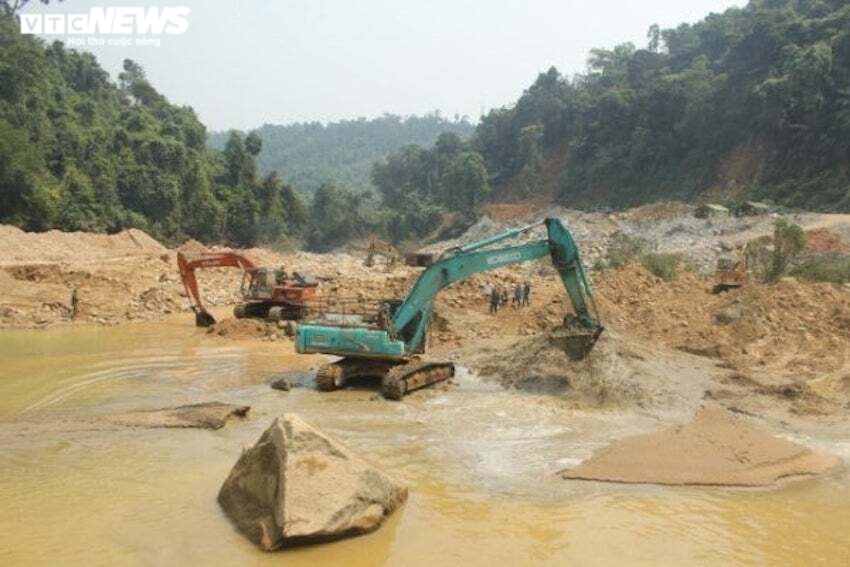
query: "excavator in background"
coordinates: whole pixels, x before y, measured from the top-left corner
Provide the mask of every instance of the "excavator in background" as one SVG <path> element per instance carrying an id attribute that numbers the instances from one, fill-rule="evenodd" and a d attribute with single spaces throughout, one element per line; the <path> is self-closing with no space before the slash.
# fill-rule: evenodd
<path id="1" fill-rule="evenodd" d="M 378 302 L 375 309 L 344 313 L 338 311 L 321 313 L 315 318 L 298 325 L 295 342 L 296 352 L 335 355 L 343 358 L 319 368 L 317 375 L 318 388 L 327 391 L 340 388 L 353 378 L 370 377 L 381 378 L 384 398 L 398 400 L 411 391 L 451 378 L 454 374 L 454 363 L 425 360 L 420 356 L 425 353 L 429 326 L 437 293 L 449 285 L 478 273 L 549 256 L 563 283 L 575 312 L 565 316 L 563 325 L 553 333 L 553 342 L 565 350 L 571 358 L 579 360 L 587 356 L 603 331 L 589 282 L 575 242 L 571 234 L 558 219 L 549 218 L 544 221 L 548 238 L 508 247 L 485 249 L 494 244 L 515 237 L 532 229 L 537 225 L 511 230 L 473 243 L 448 250 L 441 257 L 422 272 L 406 298 L 402 300 L 385 300 Z"/>
<path id="2" fill-rule="evenodd" d="M 723 257 L 718 258 L 717 262 L 713 289 L 713 293 L 717 294 L 742 287 L 750 282 L 749 271 L 749 244 L 747 242 L 739 252 L 739 258 Z"/>
<path id="3" fill-rule="evenodd" d="M 363 263 L 367 267 L 371 267 L 375 265 L 375 258 L 382 255 L 386 260 L 387 269 L 391 270 L 403 260 L 405 266 L 420 267 L 426 267 L 431 265 L 434 260 L 433 254 L 420 252 L 408 253 L 403 254 L 396 248 L 390 244 L 380 239 L 374 234 L 370 236 L 369 245 L 366 258 Z"/>
<path id="4" fill-rule="evenodd" d="M 401 254 L 395 247 L 379 238 L 374 234 L 370 236 L 367 254 L 364 264 L 367 268 L 375 265 L 375 257 L 380 256 L 385 257 L 387 268 L 391 271 L 402 258 Z"/>
<path id="5" fill-rule="evenodd" d="M 178 268 L 198 326 L 207 327 L 215 323 L 215 318 L 204 307 L 194 271 L 201 268 L 222 267 L 236 267 L 242 269 L 243 276 L 240 288 L 244 302 L 234 306 L 234 317 L 239 318 L 260 318 L 274 320 L 294 320 L 301 319 L 306 311 L 307 302 L 317 299 L 319 283 L 294 271 L 292 277 L 288 276 L 284 268 L 275 268 L 259 267 L 250 259 L 234 252 L 213 252 L 189 255 L 180 252 L 177 256 Z"/>

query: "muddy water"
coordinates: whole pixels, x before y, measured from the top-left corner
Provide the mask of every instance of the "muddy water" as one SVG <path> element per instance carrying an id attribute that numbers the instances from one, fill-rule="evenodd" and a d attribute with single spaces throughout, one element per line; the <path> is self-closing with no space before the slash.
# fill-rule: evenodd
<path id="1" fill-rule="evenodd" d="M 508 393 L 464 373 L 458 386 L 446 391 L 421 392 L 400 403 L 383 402 L 367 389 L 323 394 L 311 390 L 309 372 L 291 373 L 296 386 L 289 394 L 270 390 L 265 383 L 294 362 L 281 345 L 232 343 L 206 338 L 181 320 L 165 323 L 105 329 L 85 328 L 0 333 L 0 564 L 127 565 L 251 564 L 322 565 L 585 565 L 730 564 L 837 565 L 850 563 L 850 479 L 846 473 L 768 491 L 681 489 L 571 482 L 556 479 L 554 471 L 583 459 L 610 438 L 657 427 L 651 416 L 620 417 L 566 412 L 551 399 Z M 259 552 L 233 530 L 215 503 L 216 492 L 243 447 L 252 443 L 276 414 L 295 410 L 411 485 L 410 501 L 377 533 L 337 543 L 272 554 Z M 94 414 L 212 400 L 251 404 L 251 417 L 218 431 L 172 430 L 63 431 L 63 421 Z M 822 440 L 819 446 L 848 458 L 850 445 Z"/>

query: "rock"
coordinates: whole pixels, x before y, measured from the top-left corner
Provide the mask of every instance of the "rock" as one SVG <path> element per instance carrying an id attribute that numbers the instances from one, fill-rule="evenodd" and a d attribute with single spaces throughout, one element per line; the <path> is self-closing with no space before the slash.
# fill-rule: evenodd
<path id="1" fill-rule="evenodd" d="M 219 491 L 218 501 L 227 515 L 244 535 L 265 550 L 328 541 L 361 534 L 377 529 L 386 517 L 406 500 L 408 490 L 354 456 L 345 448 L 329 438 L 294 414 L 286 414 L 273 422 L 253 447 L 243 452 Z"/>
<path id="2" fill-rule="evenodd" d="M 740 319 L 744 314 L 744 310 L 742 306 L 738 305 L 734 305 L 723 309 L 716 314 L 715 318 L 717 322 L 723 325 L 728 325 Z"/>
<path id="3" fill-rule="evenodd" d="M 291 389 L 291 385 L 286 377 L 280 377 L 273 380 L 270 384 L 271 388 L 274 389 L 284 391 L 288 391 Z"/>

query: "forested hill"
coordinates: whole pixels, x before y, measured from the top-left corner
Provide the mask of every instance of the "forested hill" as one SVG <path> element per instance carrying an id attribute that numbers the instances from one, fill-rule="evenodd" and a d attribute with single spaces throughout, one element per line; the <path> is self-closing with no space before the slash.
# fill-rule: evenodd
<path id="1" fill-rule="evenodd" d="M 840 211 L 850 211 L 850 3 L 845 0 L 753 0 L 745 7 L 710 15 L 700 22 L 671 29 L 650 28 L 645 47 L 626 44 L 590 52 L 586 73 L 565 78 L 554 67 L 541 74 L 514 105 L 492 111 L 480 121 L 470 146 L 483 156 L 492 190 L 490 199 L 503 200 L 533 198 L 556 199 L 571 206 L 628 205 L 668 198 L 688 199 L 735 200 L 748 196 L 770 199 L 785 205 Z M 392 157 L 398 179 L 415 178 L 424 180 L 414 186 L 419 195 L 434 195 L 429 177 L 418 170 L 431 162 L 409 159 L 402 151 Z"/>
<path id="2" fill-rule="evenodd" d="M 173 105 L 148 81 L 142 68 L 128 59 L 116 85 L 91 54 L 66 49 L 60 41 L 48 45 L 31 35 L 22 35 L 7 2 L 0 1 L 0 223 L 12 224 L 28 230 L 62 229 L 102 232 L 131 227 L 146 229 L 162 239 L 177 241 L 190 236 L 205 241 L 251 245 L 261 239 L 268 241 L 301 233 L 306 223 L 306 211 L 295 193 L 275 175 L 259 178 L 255 161 L 263 142 L 255 136 L 231 136 L 223 153 L 206 148 L 206 130 L 191 108 Z"/>
<path id="3" fill-rule="evenodd" d="M 263 148 L 258 156 L 261 172 L 277 171 L 300 191 L 312 193 L 323 183 L 330 182 L 357 192 L 371 190 L 370 173 L 372 164 L 408 144 L 428 146 L 436 142 L 438 136 L 444 132 L 452 132 L 467 139 L 475 128 L 465 119 L 448 120 L 434 113 L 419 117 L 388 115 L 369 120 L 363 118 L 322 124 L 317 122 L 282 125 L 265 125 L 254 131 L 263 139 Z M 209 143 L 214 148 L 223 149 L 228 133 L 215 132 L 210 134 Z"/>

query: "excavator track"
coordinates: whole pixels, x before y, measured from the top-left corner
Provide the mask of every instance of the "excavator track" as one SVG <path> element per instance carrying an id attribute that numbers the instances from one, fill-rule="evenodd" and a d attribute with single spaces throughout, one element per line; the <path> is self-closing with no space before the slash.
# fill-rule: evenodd
<path id="1" fill-rule="evenodd" d="M 382 379 L 393 366 L 394 362 L 365 360 L 350 358 L 345 358 L 338 361 L 320 367 L 316 375 L 317 388 L 322 391 L 332 391 L 345 387 L 348 380 L 359 378 L 377 378 Z"/>
<path id="2" fill-rule="evenodd" d="M 321 391 L 332 391 L 342 387 L 343 383 L 344 369 L 340 366 L 336 364 L 328 364 L 319 368 L 316 375 L 316 380 L 317 388 Z"/>
<path id="3" fill-rule="evenodd" d="M 453 378 L 455 371 L 454 363 L 448 362 L 440 362 L 415 360 L 410 362 L 392 367 L 383 378 L 381 392 L 384 397 L 391 400 L 400 400 L 410 392 Z"/>
<path id="4" fill-rule="evenodd" d="M 316 386 L 321 391 L 333 391 L 344 387 L 349 380 L 356 378 L 379 378 L 381 382 L 381 393 L 386 399 L 399 400 L 408 393 L 446 380 L 454 376 L 454 364 L 449 362 L 427 362 L 417 359 L 404 363 L 347 358 L 320 367 L 316 375 Z"/>

